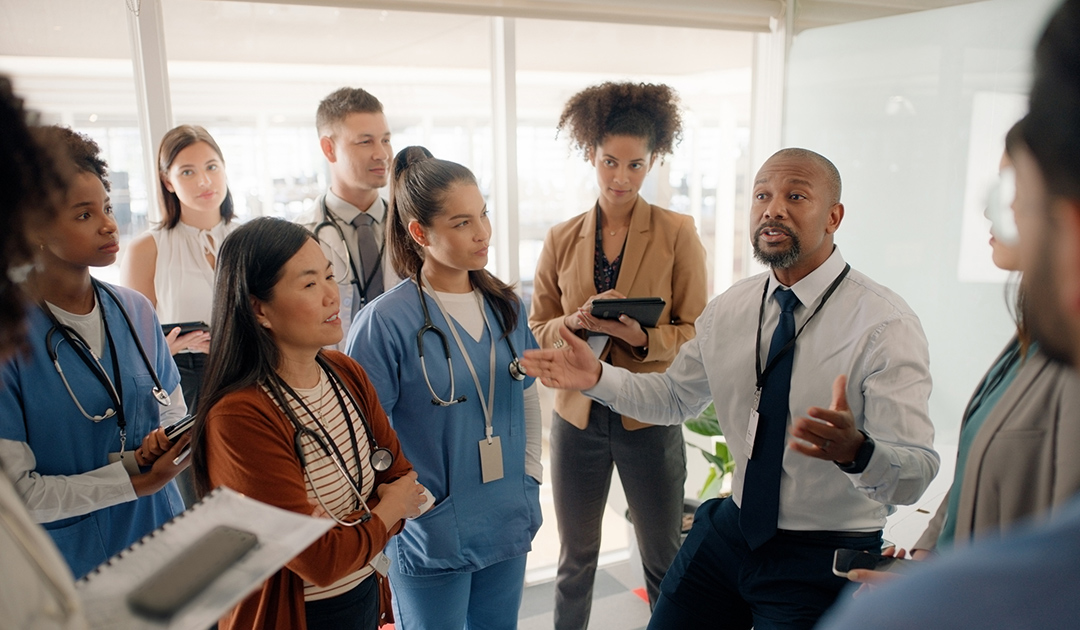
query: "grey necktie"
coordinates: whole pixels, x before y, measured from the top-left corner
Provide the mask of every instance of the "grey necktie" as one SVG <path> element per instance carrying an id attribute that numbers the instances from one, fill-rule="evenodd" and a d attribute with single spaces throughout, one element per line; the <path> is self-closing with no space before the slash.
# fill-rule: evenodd
<path id="1" fill-rule="evenodd" d="M 357 299 L 354 299 L 353 308 L 354 314 L 368 301 L 375 298 L 383 292 L 384 286 L 380 263 L 380 250 L 373 217 L 365 212 L 361 212 L 352 221 L 357 237 L 358 250 L 360 255 L 358 270 L 360 274 Z"/>

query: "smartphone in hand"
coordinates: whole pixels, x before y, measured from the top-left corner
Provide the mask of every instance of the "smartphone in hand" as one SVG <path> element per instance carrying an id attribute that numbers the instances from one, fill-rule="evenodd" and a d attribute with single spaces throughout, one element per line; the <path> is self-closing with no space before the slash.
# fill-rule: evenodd
<path id="1" fill-rule="evenodd" d="M 179 335 L 184 335 L 189 333 L 198 331 L 209 332 L 209 325 L 202 321 L 189 321 L 191 322 L 186 322 L 163 324 L 161 326 L 163 334 L 167 336 L 173 329 L 178 327 L 181 329 Z"/>
<path id="2" fill-rule="evenodd" d="M 195 419 L 194 415 L 189 414 L 176 422 L 164 428 L 165 437 L 172 443 L 175 444 L 181 436 L 193 427 Z"/>
<path id="3" fill-rule="evenodd" d="M 847 578 L 848 572 L 855 569 L 862 569 L 880 571 L 900 572 L 911 567 L 913 561 L 906 559 L 889 556 L 851 549 L 837 549 L 834 554 L 833 573 L 840 577 Z"/>

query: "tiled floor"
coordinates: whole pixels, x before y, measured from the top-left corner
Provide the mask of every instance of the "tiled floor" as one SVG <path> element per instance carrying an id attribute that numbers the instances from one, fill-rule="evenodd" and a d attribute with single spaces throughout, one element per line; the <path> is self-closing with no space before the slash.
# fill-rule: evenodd
<path id="1" fill-rule="evenodd" d="M 632 590 L 640 587 L 640 575 L 635 576 L 628 560 L 607 566 L 597 571 L 589 630 L 642 630 L 647 626 L 650 614 L 647 603 Z M 554 581 L 547 581 L 525 587 L 519 618 L 519 630 L 550 630 L 553 626 Z"/>

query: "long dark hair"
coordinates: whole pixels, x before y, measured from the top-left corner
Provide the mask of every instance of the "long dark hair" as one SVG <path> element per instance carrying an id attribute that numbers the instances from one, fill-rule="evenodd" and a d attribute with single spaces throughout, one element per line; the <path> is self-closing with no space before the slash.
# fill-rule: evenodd
<path id="1" fill-rule="evenodd" d="M 313 236 L 303 227 L 281 219 L 265 217 L 255 219 L 239 227 L 223 241 L 218 256 L 211 325 L 211 337 L 214 341 L 214 351 L 209 354 L 193 436 L 193 466 L 197 491 L 201 495 L 211 490 L 206 461 L 205 422 L 209 411 L 226 395 L 258 383 L 272 380 L 280 358 L 278 348 L 267 330 L 258 324 L 253 310 L 252 297 L 264 302 L 270 300 L 285 265 Z"/>
<path id="2" fill-rule="evenodd" d="M 415 220 L 425 227 L 431 227 L 435 219 L 444 211 L 443 203 L 451 188 L 456 185 L 478 186 L 475 177 L 468 168 L 453 162 L 437 159 L 423 146 L 410 146 L 400 151 L 393 160 L 387 239 L 393 266 L 399 277 L 414 278 L 423 266 L 424 254 L 422 247 L 413 240 L 407 229 L 409 222 Z M 473 286 L 478 288 L 499 316 L 504 338 L 517 327 L 519 300 L 511 286 L 501 281 L 485 269 L 469 271 L 469 279 Z"/>
<path id="3" fill-rule="evenodd" d="M 162 226 L 167 229 L 174 229 L 180 221 L 181 208 L 179 199 L 175 192 L 170 192 L 166 187 L 165 182 L 168 172 L 179 153 L 186 148 L 198 142 L 204 142 L 210 146 L 224 165 L 225 161 L 219 146 L 206 129 L 197 125 L 182 125 L 169 130 L 162 139 L 158 153 L 159 185 L 161 196 L 162 218 Z M 234 204 L 231 192 L 227 186 L 225 196 L 219 208 L 222 220 L 227 223 L 234 217 Z"/>

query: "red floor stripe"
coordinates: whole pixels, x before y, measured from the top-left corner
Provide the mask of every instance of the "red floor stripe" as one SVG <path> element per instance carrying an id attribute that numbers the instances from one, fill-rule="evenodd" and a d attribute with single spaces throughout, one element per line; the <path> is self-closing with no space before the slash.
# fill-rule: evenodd
<path id="1" fill-rule="evenodd" d="M 640 598 L 647 603 L 648 602 L 648 598 L 646 590 L 643 586 L 632 590 L 632 592 Z"/>

